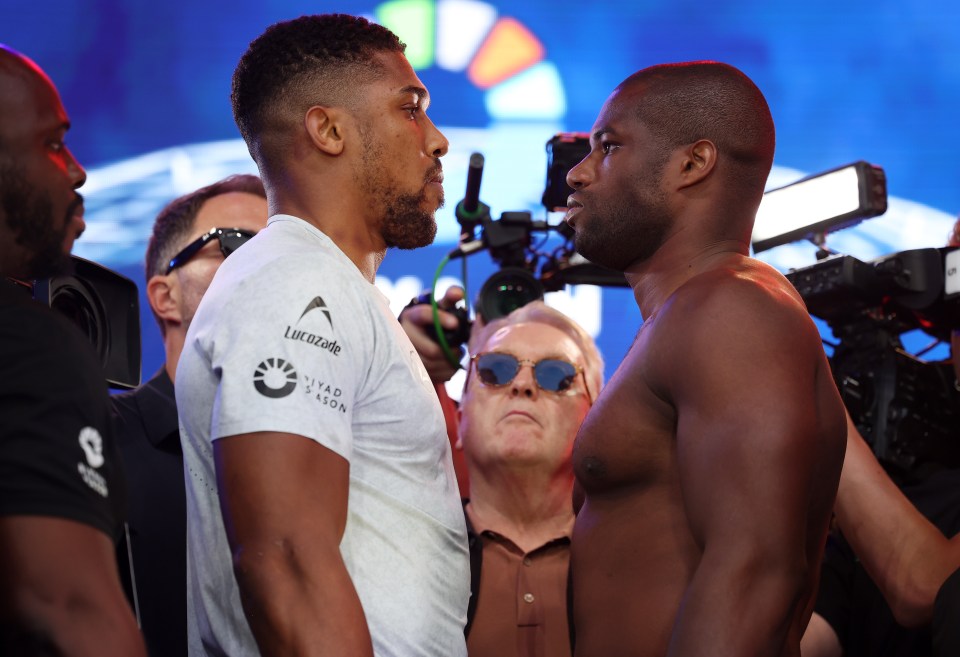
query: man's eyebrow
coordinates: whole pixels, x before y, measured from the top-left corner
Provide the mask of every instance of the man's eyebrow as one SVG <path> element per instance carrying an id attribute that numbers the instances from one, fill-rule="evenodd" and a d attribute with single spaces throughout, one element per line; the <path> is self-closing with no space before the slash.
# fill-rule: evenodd
<path id="1" fill-rule="evenodd" d="M 610 129 L 605 127 L 597 130 L 592 133 L 591 137 L 591 141 L 597 141 L 601 139 L 605 135 L 614 132 Z"/>
<path id="2" fill-rule="evenodd" d="M 430 97 L 429 93 L 425 88 L 414 85 L 409 85 L 400 90 L 400 95 L 411 94 L 419 95 L 419 101 L 423 109 L 426 109 L 430 102 Z"/>

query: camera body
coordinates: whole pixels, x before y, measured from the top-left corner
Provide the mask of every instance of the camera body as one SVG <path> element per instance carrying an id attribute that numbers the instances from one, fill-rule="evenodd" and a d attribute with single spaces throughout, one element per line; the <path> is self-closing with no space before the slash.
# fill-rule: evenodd
<path id="1" fill-rule="evenodd" d="M 45 279 L 35 280 L 32 290 L 33 298 L 45 304 L 74 323 L 89 340 L 103 368 L 108 385 L 113 388 L 132 389 L 139 385 L 141 377 L 141 345 L 138 292 L 136 285 L 132 280 L 96 263 L 76 256 L 71 256 L 74 271 Z"/>
<path id="2" fill-rule="evenodd" d="M 885 467 L 905 477 L 918 472 L 925 466 L 960 467 L 960 392 L 955 385 L 953 367 L 948 363 L 925 362 L 904 351 L 900 336 L 907 331 L 919 329 L 941 341 L 948 340 L 951 332 L 960 328 L 960 292 L 957 281 L 960 247 L 914 249 L 891 254 L 866 262 L 847 255 L 834 256 L 787 274 L 814 316 L 824 319 L 839 341 L 830 360 L 835 381 L 854 423 Z"/>
<path id="3" fill-rule="evenodd" d="M 479 202 L 479 188 L 484 158 L 476 152 L 471 156 L 465 198 L 457 206 L 456 214 L 462 229 L 459 247 L 450 254 L 450 258 L 466 257 L 485 249 L 498 266 L 498 270 L 483 283 L 474 310 L 486 321 L 497 319 L 534 300 L 543 300 L 545 292 L 561 290 L 568 284 L 584 284 L 625 287 L 627 283 L 623 274 L 591 263 L 575 252 L 572 229 L 563 222 L 552 224 L 545 220 L 535 220 L 529 211 L 506 211 L 497 219 L 491 218 L 489 206 Z M 547 177 L 542 202 L 548 213 L 566 209 L 567 198 L 573 191 L 566 182 L 567 172 L 590 153 L 589 137 L 584 133 L 558 133 L 547 142 Z M 469 337 L 469 321 L 459 314 L 461 327 L 451 335 L 444 334 L 450 347 L 459 347 Z M 545 251 L 552 233 L 560 236 L 559 244 L 550 252 Z M 537 247 L 533 246 L 533 233 L 543 233 Z"/>

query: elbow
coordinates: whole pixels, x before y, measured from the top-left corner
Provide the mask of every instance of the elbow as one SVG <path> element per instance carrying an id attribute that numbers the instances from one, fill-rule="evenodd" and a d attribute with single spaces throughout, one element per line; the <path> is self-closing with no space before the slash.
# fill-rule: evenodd
<path id="1" fill-rule="evenodd" d="M 904 568 L 900 578 L 893 581 L 883 592 L 886 600 L 897 622 L 904 627 L 913 628 L 929 624 L 933 619 L 935 601 L 944 583 L 957 568 L 956 557 L 951 554 L 941 558 L 927 557 L 926 564 L 916 563 Z"/>
<path id="2" fill-rule="evenodd" d="M 297 551 L 289 541 L 279 540 L 265 544 L 243 544 L 235 546 L 232 555 L 233 572 L 238 585 L 244 608 L 247 614 L 263 614 L 270 616 L 271 607 L 281 604 L 300 579 L 301 570 Z"/>
<path id="3" fill-rule="evenodd" d="M 914 628 L 928 624 L 932 619 L 935 598 L 942 582 L 936 583 L 932 580 L 927 581 L 915 581 L 904 587 L 904 591 L 894 591 L 891 595 L 885 596 L 897 623 L 906 628 Z"/>

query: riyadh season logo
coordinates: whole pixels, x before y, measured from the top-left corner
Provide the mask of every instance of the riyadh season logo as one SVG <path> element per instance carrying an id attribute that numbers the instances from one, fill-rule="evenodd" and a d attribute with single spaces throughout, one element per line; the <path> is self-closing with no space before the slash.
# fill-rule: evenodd
<path id="1" fill-rule="evenodd" d="M 484 105 L 492 121 L 558 121 L 566 115 L 567 105 L 564 86 L 558 68 L 548 59 L 544 43 L 520 20 L 501 14 L 493 4 L 479 0 L 388 0 L 379 4 L 374 11 L 376 21 L 394 32 L 406 45 L 405 56 L 416 72 L 433 67 L 455 74 L 461 73 L 484 94 Z"/>
<path id="2" fill-rule="evenodd" d="M 298 375 L 295 369 L 291 364 L 280 358 L 270 358 L 261 362 L 257 367 L 253 376 L 254 388 L 265 397 L 277 399 L 290 395 L 296 387 Z"/>

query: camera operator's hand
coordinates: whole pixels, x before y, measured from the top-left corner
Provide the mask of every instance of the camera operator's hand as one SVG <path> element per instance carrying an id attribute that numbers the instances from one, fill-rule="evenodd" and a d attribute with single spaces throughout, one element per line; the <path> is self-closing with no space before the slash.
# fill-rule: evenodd
<path id="1" fill-rule="evenodd" d="M 399 321 L 421 359 L 433 383 L 438 384 L 448 381 L 457 370 L 444 353 L 440 345 L 428 334 L 427 329 L 433 327 L 432 309 L 429 303 L 419 303 L 407 307 L 400 314 Z M 464 298 L 464 289 L 452 285 L 438 301 L 438 308 L 451 309 Z M 439 317 L 441 325 L 444 329 L 455 330 L 458 326 L 458 318 L 451 313 L 440 310 Z M 456 349 L 460 348 L 455 345 L 450 345 Z"/>

